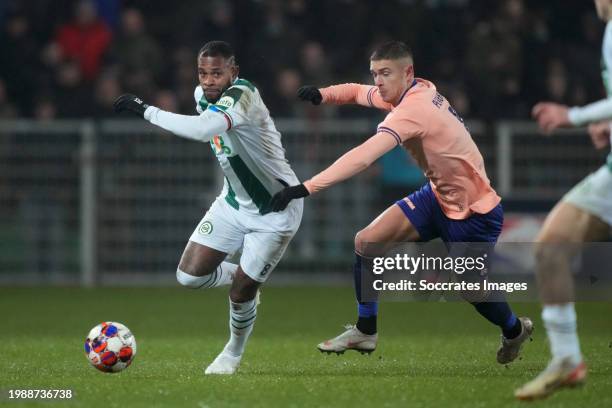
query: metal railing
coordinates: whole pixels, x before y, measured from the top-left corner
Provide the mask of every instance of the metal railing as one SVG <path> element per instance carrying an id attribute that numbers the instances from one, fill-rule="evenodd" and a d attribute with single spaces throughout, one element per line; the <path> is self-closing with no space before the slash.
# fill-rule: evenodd
<path id="1" fill-rule="evenodd" d="M 151 283 L 174 270 L 188 237 L 220 190 L 222 175 L 208 145 L 175 137 L 139 120 L 69 121 L 36 122 L 19 120 L 0 123 L 0 282 L 73 283 L 90 286 L 102 281 Z M 532 122 L 501 122 L 490 125 L 474 120 L 468 126 L 484 157 L 491 181 L 502 197 L 535 200 L 557 198 L 588 173 L 602 164 L 604 154 L 593 149 L 583 130 L 565 131 L 551 139 L 541 138 Z M 350 266 L 354 234 L 394 200 L 410 193 L 414 186 L 389 186 L 381 169 L 388 164 L 381 161 L 374 168 L 307 201 L 302 225 L 280 267 L 280 272 L 333 271 Z M 365 120 L 329 120 L 314 122 L 299 120 L 279 120 L 275 122 L 281 132 L 289 161 L 300 179 L 305 179 L 324 168 L 345 152 L 373 133 L 376 123 Z"/>

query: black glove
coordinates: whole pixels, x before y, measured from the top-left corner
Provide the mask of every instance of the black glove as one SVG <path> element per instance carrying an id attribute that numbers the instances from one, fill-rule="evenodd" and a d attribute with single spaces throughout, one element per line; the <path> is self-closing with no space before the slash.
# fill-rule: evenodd
<path id="1" fill-rule="evenodd" d="M 314 105 L 318 105 L 321 103 L 323 98 L 321 93 L 317 87 L 308 85 L 302 87 L 298 89 L 298 95 L 299 99 L 306 101 L 310 101 Z"/>
<path id="2" fill-rule="evenodd" d="M 144 103 L 141 99 L 134 95 L 130 94 L 123 94 L 116 99 L 113 105 L 115 113 L 120 113 L 124 111 L 128 111 L 133 113 L 141 117 L 144 117 L 144 111 L 150 106 Z"/>
<path id="3" fill-rule="evenodd" d="M 272 198 L 269 206 L 272 211 L 277 212 L 283 211 L 288 205 L 291 200 L 308 196 L 309 192 L 303 184 L 300 184 L 295 186 L 287 187 L 275 194 Z"/>

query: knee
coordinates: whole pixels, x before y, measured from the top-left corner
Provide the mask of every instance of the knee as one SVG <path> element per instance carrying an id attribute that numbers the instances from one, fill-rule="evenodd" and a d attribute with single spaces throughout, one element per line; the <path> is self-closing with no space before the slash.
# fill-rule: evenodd
<path id="1" fill-rule="evenodd" d="M 354 248 L 357 253 L 361 255 L 368 256 L 368 251 L 367 247 L 369 242 L 369 234 L 367 229 L 363 229 L 358 232 L 355 236 L 354 243 L 355 247 Z"/>
<path id="2" fill-rule="evenodd" d="M 534 244 L 534 253 L 536 264 L 540 265 L 544 264 L 549 263 L 553 255 L 552 250 L 551 252 L 548 242 L 539 241 Z"/>
<path id="3" fill-rule="evenodd" d="M 177 269 L 177 281 L 180 274 L 182 277 L 182 275 L 179 271 L 185 274 L 195 278 L 204 276 L 209 275 L 216 269 L 216 266 L 208 265 L 208 263 L 201 260 L 199 262 L 188 260 L 181 259 L 181 261 Z"/>
<path id="4" fill-rule="evenodd" d="M 202 277 L 195 276 L 185 272 L 179 267 L 176 271 L 176 277 L 178 282 L 183 286 L 193 289 L 199 289 L 202 285 Z"/>
<path id="5" fill-rule="evenodd" d="M 568 257 L 570 248 L 554 241 L 539 240 L 535 243 L 534 252 L 535 260 L 537 267 L 536 269 L 547 269 L 562 261 Z"/>

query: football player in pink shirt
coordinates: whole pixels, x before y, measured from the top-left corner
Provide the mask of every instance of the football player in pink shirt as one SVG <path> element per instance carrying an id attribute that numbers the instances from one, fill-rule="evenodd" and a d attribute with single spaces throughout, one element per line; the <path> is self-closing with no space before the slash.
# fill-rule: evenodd
<path id="1" fill-rule="evenodd" d="M 343 84 L 320 89 L 312 86 L 303 87 L 298 92 L 299 97 L 314 104 L 357 104 L 389 111 L 383 122 L 379 124 L 375 135 L 345 154 L 329 167 L 302 184 L 285 188 L 273 197 L 271 203 L 272 211 L 282 211 L 291 200 L 309 196 L 353 176 L 362 171 L 383 155 L 398 145 L 405 147 L 423 170 L 428 182 L 419 190 L 396 202 L 356 235 L 355 240 L 356 261 L 354 265 L 355 288 L 358 304 L 358 322 L 339 336 L 319 344 L 318 348 L 323 352 L 342 353 L 348 349 L 371 353 L 376 347 L 378 338 L 376 324 L 378 302 L 362 301 L 361 283 L 362 265 L 374 256 L 367 244 L 380 244 L 409 241 L 427 241 L 440 237 L 445 243 L 460 242 L 484 242 L 495 243 L 502 229 L 503 213 L 499 197 L 491 186 L 484 167 L 483 159 L 461 118 L 431 82 L 415 77 L 412 53 L 404 42 L 392 41 L 378 47 L 370 58 L 370 69 L 375 85 Z M 515 360 L 523 343 L 529 338 L 533 328 L 531 320 L 525 317 L 516 318 L 501 292 L 487 292 L 477 296 L 467 297 L 479 313 L 502 330 L 502 342 L 497 354 L 497 362 L 505 364 Z"/>

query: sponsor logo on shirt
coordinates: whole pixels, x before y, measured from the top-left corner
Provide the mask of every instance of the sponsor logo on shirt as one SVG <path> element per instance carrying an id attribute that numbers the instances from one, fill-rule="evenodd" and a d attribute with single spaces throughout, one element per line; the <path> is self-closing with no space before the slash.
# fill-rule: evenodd
<path id="1" fill-rule="evenodd" d="M 216 155 L 226 154 L 227 155 L 233 154 L 230 148 L 224 144 L 224 141 L 222 137 L 218 135 L 214 135 L 210 142 L 214 152 L 215 152 Z"/>
<path id="2" fill-rule="evenodd" d="M 216 105 L 227 108 L 231 108 L 234 104 L 235 102 L 234 98 L 231 97 L 226 95 L 219 99 L 219 101 L 217 101 Z"/>

